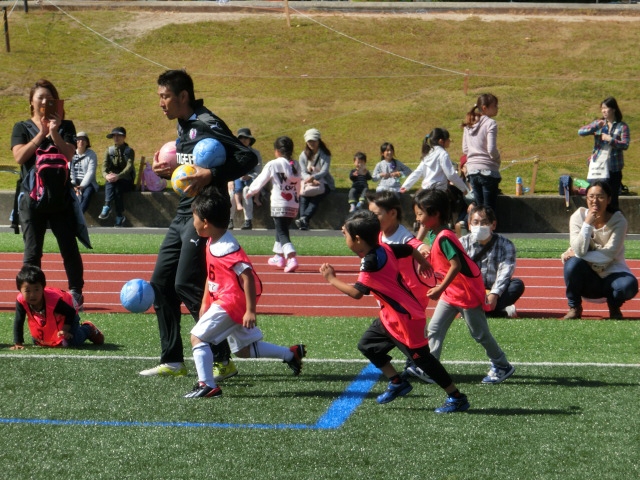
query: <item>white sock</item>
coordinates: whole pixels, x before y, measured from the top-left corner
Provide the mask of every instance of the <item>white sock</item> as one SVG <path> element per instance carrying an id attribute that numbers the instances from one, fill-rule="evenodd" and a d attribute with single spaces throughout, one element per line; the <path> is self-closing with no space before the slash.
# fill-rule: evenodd
<path id="1" fill-rule="evenodd" d="M 288 348 L 266 342 L 260 341 L 258 342 L 254 342 L 250 347 L 250 358 L 278 358 L 289 362 L 293 357 L 293 353 Z"/>
<path id="2" fill-rule="evenodd" d="M 166 365 L 174 369 L 178 369 L 182 367 L 183 365 L 183 363 L 177 362 L 169 362 L 171 363 L 166 363 Z"/>
<path id="3" fill-rule="evenodd" d="M 214 357 L 210 347 L 207 343 L 200 343 L 192 347 L 192 350 L 199 381 L 203 382 L 210 387 L 215 388 L 216 386 L 213 373 L 213 363 Z"/>

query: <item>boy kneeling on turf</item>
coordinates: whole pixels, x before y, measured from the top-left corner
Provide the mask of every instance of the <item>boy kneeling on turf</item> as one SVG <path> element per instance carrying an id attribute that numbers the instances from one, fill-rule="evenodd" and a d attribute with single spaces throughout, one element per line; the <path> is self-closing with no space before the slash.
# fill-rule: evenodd
<path id="1" fill-rule="evenodd" d="M 212 368 L 214 359 L 209 343 L 217 344 L 228 338 L 231 351 L 241 358 L 279 358 L 291 368 L 294 375 L 299 375 L 302 368 L 302 359 L 306 354 L 305 346 L 301 344 L 287 348 L 262 341 L 263 334 L 256 324 L 256 305 L 263 286 L 248 257 L 233 235 L 227 229 L 230 217 L 230 200 L 227 192 L 221 192 L 214 187 L 209 187 L 196 197 L 192 205 L 194 227 L 199 236 L 208 238 L 206 248 L 207 279 L 198 322 L 191 331 L 191 343 L 199 382 L 184 398 L 209 397 L 218 397 L 222 395 L 221 389 L 216 385 Z"/>
<path id="2" fill-rule="evenodd" d="M 399 273 L 398 259 L 411 255 L 420 266 L 421 273 L 426 273 L 432 268 L 421 254 L 408 244 L 379 244 L 380 222 L 372 211 L 357 211 L 347 219 L 342 229 L 348 247 L 362 259 L 358 279 L 353 287 L 338 279 L 332 266 L 324 263 L 319 270 L 328 282 L 342 292 L 355 299 L 359 299 L 366 294 L 372 293 L 381 307 L 379 318 L 374 321 L 359 341 L 358 348 L 389 380 L 387 390 L 376 398 L 379 404 L 390 402 L 398 396 L 404 396 L 412 390 L 411 384 L 397 373 L 388 354 L 395 346 L 399 349 L 438 384 L 448 395 L 444 405 L 435 409 L 436 413 L 463 412 L 470 406 L 466 396 L 460 392 L 443 366 L 429 351 L 429 342 L 425 335 L 426 318 L 424 308 L 407 287 Z"/>
<path id="3" fill-rule="evenodd" d="M 85 321 L 81 325 L 75 302 L 71 294 L 63 290 L 46 286 L 46 278 L 44 273 L 39 267 L 31 265 L 24 265 L 16 277 L 16 285 L 19 292 L 17 296 L 14 323 L 14 346 L 10 347 L 11 351 L 24 349 L 24 323 L 26 318 L 34 344 L 39 346 L 54 347 L 81 346 L 88 339 L 95 344 L 100 345 L 104 344 L 104 336 L 93 323 Z"/>

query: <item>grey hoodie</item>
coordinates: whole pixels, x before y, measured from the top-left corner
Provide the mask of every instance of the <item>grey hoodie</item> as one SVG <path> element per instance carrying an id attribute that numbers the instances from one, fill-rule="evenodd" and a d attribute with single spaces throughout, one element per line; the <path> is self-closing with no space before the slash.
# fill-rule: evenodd
<path id="1" fill-rule="evenodd" d="M 492 172 L 499 172 L 501 161 L 500 154 L 497 148 L 497 123 L 491 118 L 483 114 L 477 123 L 470 127 L 464 127 L 462 148 L 463 152 L 467 157 L 467 170 L 469 174 L 484 170 L 488 170 Z"/>

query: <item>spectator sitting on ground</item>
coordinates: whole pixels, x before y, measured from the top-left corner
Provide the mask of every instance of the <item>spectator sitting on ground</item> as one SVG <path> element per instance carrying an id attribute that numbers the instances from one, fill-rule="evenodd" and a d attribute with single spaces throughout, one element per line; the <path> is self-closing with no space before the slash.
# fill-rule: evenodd
<path id="1" fill-rule="evenodd" d="M 487 316 L 500 317 L 507 316 L 513 318 L 517 316 L 515 303 L 522 295 L 524 291 L 524 283 L 520 279 L 512 277 L 516 266 L 516 252 L 514 244 L 504 236 L 495 233 L 497 222 L 495 214 L 489 206 L 476 206 L 471 209 L 469 216 L 469 222 L 471 233 L 460 238 L 461 242 L 467 253 L 480 268 L 484 284 L 487 291 L 487 298 L 485 309 Z"/>

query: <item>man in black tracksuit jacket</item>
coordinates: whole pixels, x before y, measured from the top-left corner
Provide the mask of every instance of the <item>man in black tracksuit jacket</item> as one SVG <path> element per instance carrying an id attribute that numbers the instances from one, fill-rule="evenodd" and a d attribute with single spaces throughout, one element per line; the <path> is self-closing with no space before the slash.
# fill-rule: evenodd
<path id="1" fill-rule="evenodd" d="M 194 197 L 181 196 L 176 213 L 160 249 L 151 281 L 155 294 L 154 307 L 157 315 L 161 344 L 160 366 L 139 372 L 144 376 L 164 375 L 169 376 L 185 375 L 183 347 L 180 331 L 181 305 L 183 302 L 197 323 L 199 316 L 206 278 L 206 268 L 205 255 L 206 239 L 199 237 L 194 228 L 191 207 Z M 176 148 L 178 165 L 189 164 L 194 165 L 193 150 L 197 142 L 204 138 L 215 138 L 224 145 L 226 152 L 226 162 L 219 167 L 208 169 L 196 166 L 197 173 L 192 177 L 187 193 L 191 190 L 199 192 L 210 184 L 227 194 L 227 183 L 247 173 L 257 164 L 258 158 L 249 147 L 244 146 L 233 134 L 224 122 L 205 107 L 202 100 L 195 100 L 192 78 L 184 70 L 168 70 L 158 77 L 158 94 L 160 98 L 160 106 L 168 120 L 178 120 Z M 231 360 L 227 341 L 213 347 L 217 381 L 236 375 L 237 371 Z M 170 177 L 172 171 L 169 167 L 154 160 L 153 170 L 159 175 L 166 178 Z"/>

